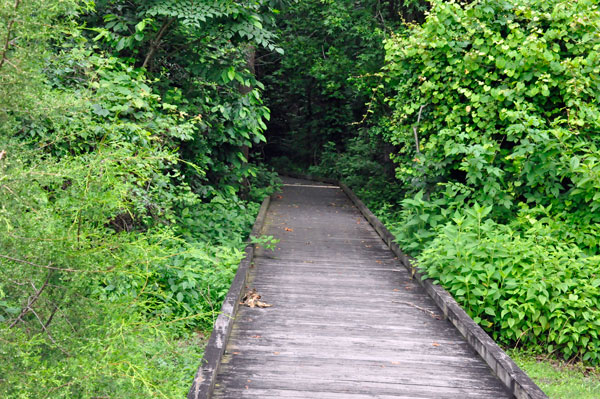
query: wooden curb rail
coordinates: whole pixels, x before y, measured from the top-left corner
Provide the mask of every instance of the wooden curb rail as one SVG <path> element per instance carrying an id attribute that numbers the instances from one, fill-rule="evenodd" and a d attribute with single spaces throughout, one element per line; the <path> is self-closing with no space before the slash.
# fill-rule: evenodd
<path id="1" fill-rule="evenodd" d="M 337 180 L 293 173 L 285 173 L 287 176 L 337 185 L 343 190 L 405 267 L 410 271 L 443 313 L 460 332 L 470 344 L 485 361 L 502 382 L 517 399 L 548 399 L 548 397 L 531 379 L 496 343 L 464 310 L 455 300 L 450 293 L 440 286 L 434 284 L 428 279 L 424 279 L 422 275 L 415 267 L 415 259 L 403 253 L 399 246 L 395 242 L 395 237 L 384 225 L 363 203 L 348 186 Z"/>
<path id="2" fill-rule="evenodd" d="M 239 265 L 236 274 L 224 301 L 219 315 L 214 325 L 212 333 L 206 346 L 203 358 L 187 396 L 188 399 L 208 399 L 211 395 L 214 388 L 217 373 L 223 355 L 232 329 L 235 315 L 239 306 L 239 303 L 245 287 L 249 270 L 253 260 L 255 249 L 255 244 L 248 244 L 245 249 L 245 256 Z M 266 197 L 262 203 L 251 232 L 251 236 L 260 236 L 270 202 L 270 197 Z"/>

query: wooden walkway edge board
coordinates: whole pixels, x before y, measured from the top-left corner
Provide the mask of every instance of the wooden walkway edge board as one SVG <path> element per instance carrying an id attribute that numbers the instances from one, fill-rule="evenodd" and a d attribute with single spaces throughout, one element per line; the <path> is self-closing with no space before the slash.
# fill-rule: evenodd
<path id="1" fill-rule="evenodd" d="M 238 267 L 236 274 L 224 301 L 219 315 L 214 325 L 212 333 L 206 346 L 203 358 L 187 396 L 188 399 L 206 399 L 210 397 L 214 388 L 217 372 L 233 327 L 234 318 L 238 308 L 240 300 L 245 288 L 249 270 L 252 263 L 255 251 L 255 244 L 248 244 L 245 249 L 245 255 Z M 252 229 L 251 236 L 260 236 L 270 202 L 271 197 L 266 197 L 262 203 L 258 214 Z"/>
<path id="2" fill-rule="evenodd" d="M 395 237 L 385 226 L 363 203 L 348 186 L 336 180 L 305 175 L 285 173 L 291 177 L 339 185 L 388 246 L 398 257 L 401 263 L 409 270 L 445 315 L 489 366 L 511 393 L 518 399 L 547 399 L 547 396 L 531 379 L 496 343 L 464 310 L 445 289 L 424 278 L 415 268 L 415 260 L 402 252 L 400 248 L 395 242 Z"/>

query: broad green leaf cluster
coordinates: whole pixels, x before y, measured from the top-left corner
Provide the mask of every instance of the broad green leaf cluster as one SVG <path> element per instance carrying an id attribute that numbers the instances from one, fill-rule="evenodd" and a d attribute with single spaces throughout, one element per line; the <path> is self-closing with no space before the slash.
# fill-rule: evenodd
<path id="1" fill-rule="evenodd" d="M 475 203 L 473 207 L 454 215 L 451 222 L 436 230 L 435 238 L 420 255 L 419 264 L 427 276 L 447 288 L 471 316 L 489 332 L 495 340 L 506 345 L 518 344 L 527 347 L 543 347 L 546 352 L 562 354 L 566 359 L 577 358 L 595 364 L 599 362 L 600 350 L 598 336 L 600 329 L 600 276 L 598 272 L 599 256 L 589 257 L 577 246 L 554 237 L 538 227 L 530 229 L 526 234 L 521 234 L 509 225 L 500 224 L 486 217 L 492 210 L 492 206 L 482 207 Z"/>

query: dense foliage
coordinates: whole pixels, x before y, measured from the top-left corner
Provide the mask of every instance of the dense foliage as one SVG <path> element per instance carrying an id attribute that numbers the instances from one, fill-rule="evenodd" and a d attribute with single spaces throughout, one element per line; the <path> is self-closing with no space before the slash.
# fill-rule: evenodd
<path id="1" fill-rule="evenodd" d="M 549 352 L 559 351 L 567 358 L 577 357 L 597 364 L 600 351 L 598 336 L 600 328 L 600 276 L 598 272 L 598 256 L 588 258 L 581 249 L 574 245 L 547 234 L 536 225 L 525 234 L 519 234 L 513 227 L 495 222 L 486 216 L 492 211 L 492 207 L 481 207 L 476 203 L 473 208 L 467 208 L 438 230 L 434 239 L 421 254 L 419 264 L 428 276 L 448 288 L 474 319 L 490 332 L 494 339 L 505 344 L 517 343 L 524 346 L 542 346 Z"/>
<path id="2" fill-rule="evenodd" d="M 261 99 L 261 84 L 253 76 L 248 49 L 265 47 L 277 52 L 270 24 L 271 4 L 267 2 L 201 2 L 205 7 L 190 7 L 186 2 L 58 1 L 3 2 L 0 11 L 0 36 L 5 44 L 0 51 L 0 287 L 0 396 L 10 398 L 181 397 L 188 388 L 200 359 L 202 334 L 210 329 L 242 255 L 245 240 L 261 200 L 276 184 L 274 175 L 252 160 L 251 146 L 264 140 L 263 130 L 269 114 Z"/>
<path id="3" fill-rule="evenodd" d="M 372 86 L 380 82 L 381 77 L 377 75 L 384 62 L 383 40 L 392 28 L 400 24 L 402 12 L 408 19 L 419 15 L 420 7 L 408 2 L 385 0 L 349 1 L 311 0 L 295 2 L 288 7 L 277 17 L 281 46 L 285 51 L 285 56 L 261 56 L 260 73 L 265 75 L 267 102 L 273 113 L 273 119 L 269 125 L 269 143 L 266 151 L 278 167 L 289 169 L 295 164 L 305 166 L 318 164 L 325 144 L 332 143 L 335 147 L 344 148 L 345 140 L 353 137 L 356 130 L 355 122 L 360 121 L 367 112 L 368 107 L 364 104 L 372 97 Z"/>
<path id="4" fill-rule="evenodd" d="M 597 1 L 479 0 L 475 1 L 430 1 L 428 7 L 411 2 L 402 4 L 426 11 L 426 16 L 405 24 L 394 24 L 390 14 L 379 14 L 375 5 L 358 18 L 352 18 L 352 29 L 335 31 L 334 41 L 323 39 L 311 40 L 314 29 L 308 29 L 296 63 L 291 56 L 281 62 L 279 72 L 288 77 L 292 68 L 308 68 L 305 79 L 292 78 L 296 85 L 280 97 L 292 97 L 284 114 L 287 120 L 301 120 L 295 124 L 276 121 L 270 132 L 277 140 L 281 129 L 299 133 L 288 137 L 288 148 L 312 146 L 311 172 L 346 179 L 389 227 L 405 251 L 417 257 L 423 271 L 449 289 L 477 321 L 499 341 L 597 363 L 600 349 L 596 346 L 600 325 L 598 297 L 599 212 L 598 151 L 600 76 L 598 67 L 600 16 Z M 384 50 L 376 46 L 351 47 L 354 30 L 369 24 L 379 27 L 364 40 L 385 41 Z M 319 104 L 326 104 L 320 114 L 303 114 L 298 106 L 315 97 L 305 89 L 316 87 L 319 81 Z M 327 52 L 315 51 L 321 42 L 331 43 L 337 54 L 351 53 L 353 62 L 333 64 Z M 307 22 L 292 20 L 282 36 L 290 39 L 307 29 Z M 344 96 L 332 95 L 323 88 L 343 81 Z M 369 2 L 345 6 L 355 13 Z M 310 23 L 328 26 L 328 18 L 318 18 Z M 334 118 L 313 118 L 331 110 Z M 304 7 L 319 7 L 317 3 L 305 2 Z M 315 68 L 331 62 L 331 68 Z M 341 22 L 346 14 L 338 12 Z M 379 60 L 385 51 L 385 63 Z"/>
<path id="5" fill-rule="evenodd" d="M 387 224 L 405 251 L 417 257 L 423 272 L 447 288 L 477 321 L 499 341 L 599 364 L 598 335 L 600 331 L 598 257 L 600 249 L 599 97 L 600 11 L 596 1 L 536 0 L 406 1 L 142 0 L 21 0 L 0 2 L 0 397 L 182 397 L 198 365 L 203 334 L 210 329 L 242 253 L 245 240 L 261 199 L 277 185 L 276 176 L 260 163 L 265 154 L 279 169 L 310 168 L 310 172 L 345 179 Z"/>
<path id="6" fill-rule="evenodd" d="M 600 77 L 598 68 L 600 13 L 597 2 L 482 0 L 466 5 L 453 2 L 435 2 L 425 23 L 387 41 L 386 84 L 393 89 L 385 100 L 391 109 L 388 138 L 398 148 L 396 176 L 410 195 L 416 192 L 418 197 L 404 201 L 403 221 L 410 222 L 415 215 L 421 219 L 420 228 L 402 232 L 399 237 L 408 249 L 425 250 L 419 258 L 426 272 L 442 282 L 488 330 L 507 343 L 547 345 L 547 350 L 594 361 L 598 360 L 597 335 L 600 329 L 597 298 L 597 287 L 598 253 L 598 186 L 596 169 L 598 146 Z M 489 213 L 483 233 L 461 225 L 463 218 L 469 219 L 470 209 L 463 204 L 484 204 Z M 463 240 L 458 248 L 456 236 Z M 465 296 L 475 286 L 478 290 Z"/>

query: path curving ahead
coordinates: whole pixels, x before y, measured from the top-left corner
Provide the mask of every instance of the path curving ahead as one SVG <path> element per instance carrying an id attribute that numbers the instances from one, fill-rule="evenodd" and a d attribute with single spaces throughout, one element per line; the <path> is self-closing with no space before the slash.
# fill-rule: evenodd
<path id="1" fill-rule="evenodd" d="M 339 187 L 303 180 L 287 178 L 282 193 L 272 200 L 262 233 L 281 239 L 275 251 L 257 250 L 247 284 L 247 288 L 255 288 L 270 308 L 251 308 L 240 305 L 217 377 L 213 398 L 237 399 L 242 398 L 264 399 L 279 398 L 313 399 L 480 398 L 508 398 L 512 397 L 491 370 L 450 322 L 443 319 L 440 311 L 418 283 L 414 281 L 358 210 Z"/>

